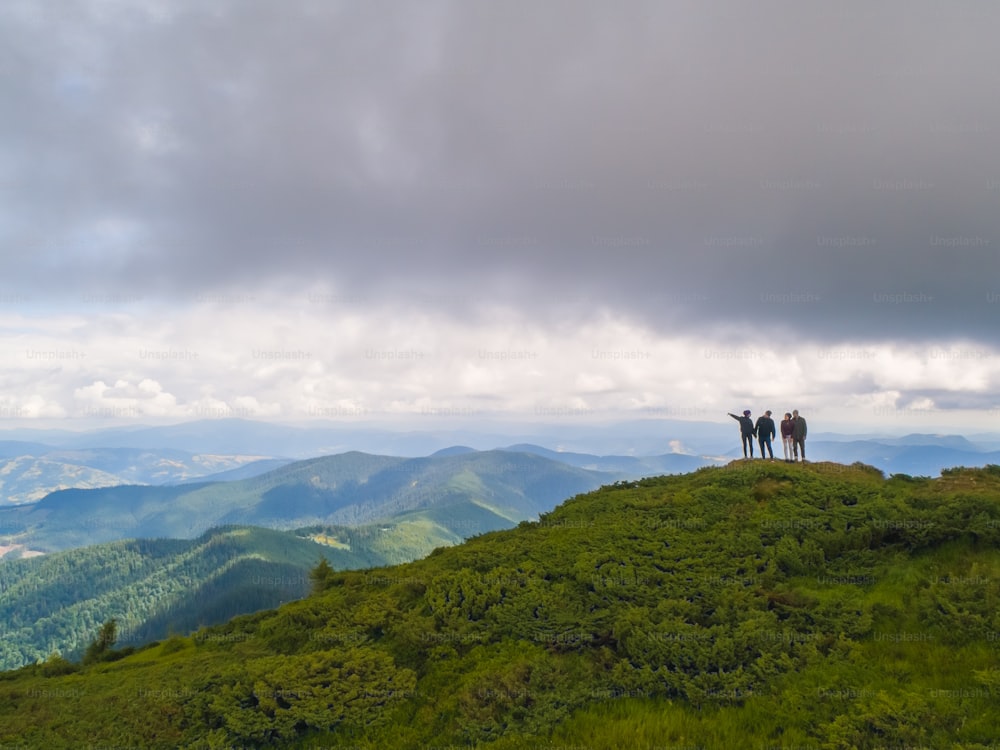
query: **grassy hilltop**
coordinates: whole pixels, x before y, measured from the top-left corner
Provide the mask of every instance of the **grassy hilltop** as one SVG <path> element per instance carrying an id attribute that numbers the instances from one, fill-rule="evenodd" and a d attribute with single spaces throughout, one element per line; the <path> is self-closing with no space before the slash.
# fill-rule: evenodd
<path id="1" fill-rule="evenodd" d="M 884 475 L 864 465 L 739 462 L 726 467 L 614 485 L 572 498 L 537 522 L 480 536 L 406 565 L 353 572 L 314 571 L 317 592 L 300 601 L 146 647 L 122 658 L 112 650 L 84 668 L 58 659 L 0 675 L 0 747 L 333 747 L 378 748 L 487 747 L 502 750 L 555 747 L 618 748 L 995 748 L 1000 740 L 1000 467 L 951 470 L 936 480 Z"/>

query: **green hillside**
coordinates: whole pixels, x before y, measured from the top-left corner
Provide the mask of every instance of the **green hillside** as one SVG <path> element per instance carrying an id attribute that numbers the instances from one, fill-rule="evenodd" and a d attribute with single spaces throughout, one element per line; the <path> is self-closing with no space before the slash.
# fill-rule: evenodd
<path id="1" fill-rule="evenodd" d="M 56 492 L 29 506 L 0 509 L 0 544 L 47 552 L 127 538 L 194 538 L 213 527 L 233 524 L 288 529 L 319 524 L 360 525 L 383 521 L 405 513 L 474 506 L 491 512 L 488 517 L 480 513 L 482 524 L 458 531 L 461 538 L 539 515 L 570 495 L 594 489 L 611 479 L 610 475 L 580 469 L 534 455 L 488 450 L 460 455 L 407 459 L 354 452 L 297 462 L 247 480 L 172 486 L 128 486 Z"/>
<path id="2" fill-rule="evenodd" d="M 302 596 L 309 591 L 308 572 L 323 554 L 337 567 L 356 568 L 379 562 L 384 558 L 326 547 L 291 533 L 252 528 L 229 527 L 210 531 L 196 540 L 131 540 L 114 542 L 0 565 L 0 665 L 9 668 L 37 661 L 54 652 L 77 658 L 105 619 L 115 618 L 119 625 L 119 644 L 138 645 L 174 632 L 188 633 L 201 625 L 222 622 L 238 614 L 269 608 Z M 276 580 L 283 585 L 265 585 Z"/>
<path id="3" fill-rule="evenodd" d="M 0 564 L 0 671 L 33 663 L 55 652 L 70 658 L 78 657 L 102 622 L 113 616 L 119 624 L 118 643 L 138 646 L 174 633 L 187 633 L 205 625 L 221 623 L 237 615 L 270 608 L 305 595 L 309 590 L 308 572 L 322 556 L 338 571 L 408 562 L 425 556 L 436 548 L 459 543 L 473 531 L 508 527 L 503 518 L 472 503 L 404 514 L 379 524 L 355 527 L 315 526 L 288 532 L 252 527 L 224 527 L 211 530 L 195 540 L 159 539 L 118 541 Z"/>
<path id="4" fill-rule="evenodd" d="M 305 599 L 179 638 L 81 668 L 56 660 L 0 676 L 0 743 L 51 748 L 109 745 L 161 748 L 286 747 L 419 748 L 439 747 L 540 748 L 856 748 L 923 747 L 985 750 L 1000 741 L 1000 609 L 1000 467 L 946 471 L 940 479 L 887 478 L 868 466 L 737 462 L 727 467 L 606 487 L 571 499 L 536 522 L 478 537 L 403 566 L 317 575 L 321 590 Z"/>

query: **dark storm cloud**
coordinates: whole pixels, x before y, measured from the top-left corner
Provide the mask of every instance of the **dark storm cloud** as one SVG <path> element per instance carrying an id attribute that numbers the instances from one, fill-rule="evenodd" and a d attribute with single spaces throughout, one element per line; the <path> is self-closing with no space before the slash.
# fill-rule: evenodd
<path id="1" fill-rule="evenodd" d="M 669 331 L 747 322 L 821 339 L 990 337 L 1000 309 L 1000 126 L 992 83 L 998 61 L 992 37 L 1000 11 L 983 5 L 935 2 L 881 4 L 634 2 L 302 2 L 231 2 L 122 6 L 82 3 L 47 12 L 14 5 L 3 12 L 0 69 L 7 115 L 0 124 L 4 209 L 0 223 L 6 282 L 44 294 L 82 287 L 185 297 L 225 285 L 249 287 L 278 279 L 305 285 L 324 281 L 361 299 L 389 299 L 468 310 L 481 302 L 511 303 L 539 316 L 607 306 Z"/>

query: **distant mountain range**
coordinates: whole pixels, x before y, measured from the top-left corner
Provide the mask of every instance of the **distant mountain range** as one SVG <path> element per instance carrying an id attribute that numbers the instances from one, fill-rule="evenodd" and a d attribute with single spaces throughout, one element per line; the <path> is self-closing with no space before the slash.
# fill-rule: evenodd
<path id="1" fill-rule="evenodd" d="M 128 484 L 160 485 L 199 480 L 203 481 L 244 478 L 276 468 L 292 460 L 251 455 L 195 453 L 169 448 L 106 447 L 70 449 L 56 446 L 18 441 L 0 441 L 0 507 L 37 501 L 51 492 L 62 489 L 107 487 Z"/>
<path id="2" fill-rule="evenodd" d="M 954 467 L 982 467 L 989 464 L 1000 464 L 1000 451 L 984 450 L 961 436 L 915 434 L 897 438 L 884 438 L 841 442 L 830 440 L 806 441 L 807 454 L 824 460 L 847 464 L 859 462 L 878 467 L 887 474 L 906 474 L 916 476 L 938 476 L 942 469 Z"/>
<path id="3" fill-rule="evenodd" d="M 277 458 L 263 458 L 254 460 L 234 468 L 216 473 L 193 477 L 169 483 L 180 484 L 187 484 L 209 482 L 234 481 L 255 477 L 293 463 L 293 459 Z"/>
<path id="4" fill-rule="evenodd" d="M 207 420 L 168 427 L 139 427 L 87 432 L 17 430 L 9 435 L 23 439 L 0 441 L 0 555 L 8 549 L 52 551 L 134 536 L 191 538 L 216 525 L 245 524 L 282 528 L 328 523 L 347 525 L 366 523 L 422 508 L 472 503 L 496 516 L 484 527 L 495 528 L 532 517 L 574 493 L 590 490 L 606 482 L 686 472 L 741 456 L 732 426 L 723 424 L 654 420 L 608 427 L 612 444 L 629 425 L 641 436 L 660 428 L 674 450 L 654 455 L 602 455 L 566 449 L 567 441 L 558 442 L 558 450 L 527 441 L 506 444 L 504 449 L 480 451 L 466 443 L 438 447 L 433 455 L 416 458 L 352 452 L 294 462 L 288 454 L 349 441 L 348 425 L 301 427 L 236 420 Z M 962 436 L 922 434 L 864 437 L 814 432 L 807 442 L 809 459 L 873 465 L 889 474 L 937 476 L 944 467 L 1000 464 L 1000 450 L 983 434 L 974 442 Z M 355 430 L 357 442 L 397 441 L 428 446 L 462 433 L 448 432 L 402 435 L 367 428 Z"/>
<path id="5" fill-rule="evenodd" d="M 11 429 L 0 434 L 9 439 L 0 443 L 0 505 L 33 501 L 56 489 L 131 484 L 169 484 L 242 479 L 271 470 L 287 462 L 352 451 L 410 457 L 499 448 L 529 452 L 581 468 L 618 472 L 625 476 L 673 473 L 728 461 L 741 455 L 735 424 L 727 417 L 714 422 L 649 418 L 607 424 L 551 425 L 507 425 L 485 422 L 480 430 L 448 428 L 438 423 L 421 430 L 404 431 L 366 423 L 319 421 L 296 425 L 268 423 L 239 419 L 211 419 L 169 426 L 137 426 L 88 431 Z M 907 435 L 838 434 L 823 431 L 821 423 L 813 419 L 807 448 L 813 460 L 863 461 L 888 472 L 935 476 L 943 469 L 958 465 L 979 466 L 997 462 L 1000 451 L 1000 434 L 955 435 L 918 433 Z M 44 460 L 48 463 L 34 468 L 25 458 Z M 780 440 L 775 447 L 780 458 Z"/>
<path id="6" fill-rule="evenodd" d="M 509 527 L 547 511 L 566 498 L 617 480 L 618 474 L 583 469 L 529 453 L 486 451 L 410 459 L 353 452 L 292 463 L 258 476 L 236 481 L 164 486 L 120 486 L 95 489 L 72 489 L 55 492 L 32 504 L 0 509 L 0 543 L 26 550 L 49 552 L 127 538 L 193 538 L 218 525 L 237 524 L 289 529 L 318 524 L 356 525 L 384 521 L 415 512 L 431 512 L 443 527 L 463 538 L 492 529 Z"/>
<path id="7" fill-rule="evenodd" d="M 731 419 L 722 424 L 671 419 L 642 419 L 610 424 L 546 425 L 511 425 L 485 422 L 475 429 L 457 428 L 429 418 L 424 429 L 404 429 L 374 424 L 317 420 L 297 425 L 229 418 L 203 420 L 164 426 L 132 426 L 82 431 L 20 428 L 0 432 L 6 439 L 65 449 L 82 450 L 113 446 L 156 451 L 175 450 L 192 454 L 238 455 L 302 459 L 354 450 L 382 455 L 425 456 L 456 446 L 468 446 L 481 451 L 507 445 L 525 443 L 550 446 L 560 451 L 607 455 L 656 455 L 668 452 L 715 455 L 729 442 Z"/>
<path id="8" fill-rule="evenodd" d="M 637 479 L 643 477 L 670 474 L 686 473 L 707 465 L 713 465 L 719 462 L 702 456 L 673 453 L 661 455 L 637 457 L 633 456 L 599 456 L 582 453 L 555 451 L 532 444 L 517 444 L 503 449 L 508 451 L 529 453 L 588 470 L 606 472 L 618 475 L 622 479 Z"/>
<path id="9" fill-rule="evenodd" d="M 22 456 L 16 458 L 0 459 L 0 506 L 36 502 L 55 490 L 70 488 L 91 488 L 115 486 L 127 483 L 122 477 L 102 470 L 82 465 L 29 456 Z"/>
<path id="10" fill-rule="evenodd" d="M 844 464 L 859 462 L 878 468 L 888 475 L 897 474 L 934 477 L 939 476 L 942 470 L 957 467 L 980 468 L 989 464 L 1000 464 L 1000 450 L 994 449 L 992 443 L 973 442 L 961 436 L 951 435 L 913 434 L 902 436 L 855 437 L 826 433 L 818 433 L 806 440 L 806 453 L 809 461 L 831 461 Z M 733 439 L 732 445 L 720 455 L 727 460 L 742 458 L 738 440 Z M 780 440 L 773 445 L 776 460 L 782 458 Z M 756 441 L 754 447 L 756 458 L 760 458 Z"/>

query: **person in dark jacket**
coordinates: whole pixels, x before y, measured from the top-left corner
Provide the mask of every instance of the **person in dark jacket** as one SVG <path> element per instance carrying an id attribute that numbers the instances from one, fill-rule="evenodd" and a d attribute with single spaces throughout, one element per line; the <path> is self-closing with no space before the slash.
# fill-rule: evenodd
<path id="1" fill-rule="evenodd" d="M 800 416 L 798 410 L 793 410 L 793 429 L 792 433 L 794 454 L 795 459 L 798 459 L 798 454 L 801 449 L 801 460 L 805 463 L 805 449 L 804 444 L 807 433 L 807 429 L 806 420 Z"/>
<path id="2" fill-rule="evenodd" d="M 763 416 L 759 417 L 755 425 L 755 430 L 760 448 L 761 458 L 765 458 L 765 448 L 770 459 L 773 459 L 772 440 L 776 433 L 774 420 L 770 416 L 772 412 L 766 409 Z"/>
<path id="3" fill-rule="evenodd" d="M 780 428 L 782 439 L 784 455 L 785 462 L 793 462 L 794 450 L 793 434 L 794 424 L 791 413 L 785 413 L 784 418 L 780 424 Z"/>
<path id="4" fill-rule="evenodd" d="M 750 417 L 751 411 L 746 409 L 741 417 L 731 413 L 727 414 L 739 422 L 744 456 L 747 459 L 749 449 L 749 458 L 753 458 L 753 439 L 755 436 L 755 431 L 754 424 Z"/>

